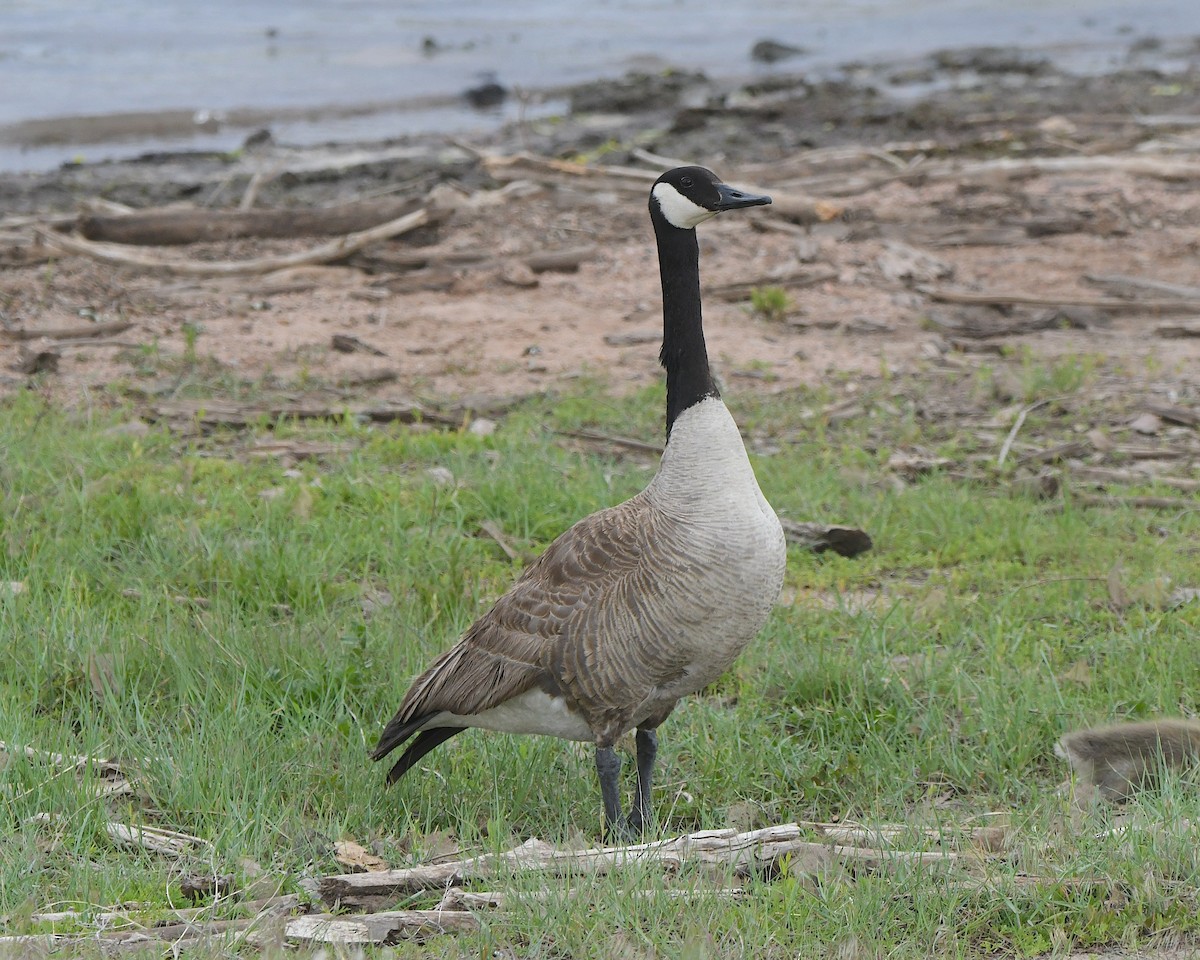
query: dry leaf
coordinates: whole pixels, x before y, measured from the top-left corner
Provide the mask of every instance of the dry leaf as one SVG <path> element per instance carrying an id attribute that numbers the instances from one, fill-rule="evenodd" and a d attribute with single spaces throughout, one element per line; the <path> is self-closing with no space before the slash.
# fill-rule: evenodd
<path id="1" fill-rule="evenodd" d="M 342 840 L 335 843 L 335 858 L 337 862 L 358 872 L 370 872 L 385 871 L 390 869 L 390 865 L 381 858 L 373 854 L 353 840 Z"/>
<path id="2" fill-rule="evenodd" d="M 26 586 L 24 582 L 18 581 L 9 581 L 5 582 L 0 582 L 0 597 L 9 596 L 14 597 L 22 593 L 26 590 Z"/>

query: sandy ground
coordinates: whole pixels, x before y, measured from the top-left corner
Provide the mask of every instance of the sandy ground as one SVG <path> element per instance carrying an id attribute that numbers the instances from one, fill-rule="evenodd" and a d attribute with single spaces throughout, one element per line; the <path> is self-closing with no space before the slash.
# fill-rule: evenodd
<path id="1" fill-rule="evenodd" d="M 189 155 L 0 180 L 0 196 L 25 214 L 0 221 L 0 393 L 34 387 L 67 401 L 163 397 L 197 389 L 199 365 L 180 377 L 180 358 L 196 353 L 212 395 L 252 389 L 375 399 L 519 396 L 544 392 L 585 374 L 603 378 L 620 391 L 658 378 L 659 290 L 644 190 L 603 175 L 603 162 L 645 165 L 629 148 L 596 150 L 600 174 L 573 180 L 531 174 L 523 188 L 504 192 L 472 154 L 440 141 L 385 149 L 329 148 L 321 165 L 269 143 L 233 164 Z M 1195 406 L 1200 336 L 1168 337 L 1167 325 L 1194 333 L 1200 302 L 1174 308 L 1153 288 L 1115 291 L 1138 298 L 1119 310 L 1070 306 L 1115 293 L 1085 278 L 1113 274 L 1182 285 L 1200 284 L 1199 70 L 1166 78 L 1145 70 L 1086 81 L 1056 76 L 1017 57 L 992 74 L 977 64 L 976 84 L 903 101 L 882 99 L 872 82 L 815 88 L 798 78 L 776 90 L 730 90 L 701 110 L 679 101 L 664 115 L 584 113 L 558 124 L 512 130 L 488 150 L 579 156 L 601 136 L 707 162 L 731 182 L 828 202 L 827 219 L 797 227 L 773 207 L 724 216 L 702 227 L 702 272 L 708 290 L 736 282 L 786 288 L 790 303 L 782 319 L 755 314 L 746 295 L 728 301 L 710 291 L 704 304 L 710 354 L 730 391 L 781 391 L 856 377 L 918 376 L 949 366 L 1017 369 L 1079 354 L 1120 379 L 1133 398 Z M 96 196 L 158 204 L 186 196 L 200 209 L 235 205 L 252 171 L 270 171 L 259 205 L 319 205 L 391 191 L 422 200 L 437 183 L 477 197 L 444 222 L 369 249 L 365 259 L 234 279 L 191 279 L 104 264 L 85 256 L 57 255 L 34 240 L 28 223 Z M 307 237 L 284 240 L 241 239 L 150 252 L 166 258 L 231 261 L 306 249 L 324 241 Z M 47 331 L 116 319 L 133 325 L 115 336 L 41 344 L 61 356 L 54 371 L 25 372 L 38 345 L 16 341 L 16 331 Z M 520 263 L 527 255 L 582 246 L 591 248 L 577 272 L 531 272 Z M 929 288 L 1020 295 L 1043 304 L 966 306 L 939 302 Z M 412 254 L 487 254 L 487 261 L 414 270 L 380 261 Z M 351 334 L 379 352 L 339 352 L 331 347 L 333 334 Z M 1039 321 L 1049 329 L 980 338 L 980 323 L 997 333 Z M 1146 124 L 1145 110 L 1165 105 L 1178 112 Z M 997 159 L 1025 167 L 993 171 L 978 165 Z M 1049 171 L 1030 166 L 1049 161 L 1076 165 Z M 617 82 L 609 92 L 626 104 L 630 93 Z"/>
<path id="2" fill-rule="evenodd" d="M 508 265 L 458 269 L 449 289 L 392 294 L 384 277 L 351 267 L 311 266 L 237 280 L 189 280 L 112 268 L 79 256 L 7 268 L 0 283 L 8 325 L 33 330 L 78 326 L 89 318 L 132 320 L 133 328 L 92 347 L 85 339 L 64 348 L 57 373 L 40 375 L 43 387 L 67 397 L 130 387 L 155 393 L 169 375 L 133 344 L 153 345 L 159 359 L 185 352 L 185 324 L 197 329 L 196 350 L 235 382 L 271 382 L 294 390 L 317 384 L 350 385 L 377 376 L 390 378 L 372 391 L 381 396 L 525 395 L 586 373 L 609 379 L 616 389 L 644 384 L 661 375 L 655 357 L 662 324 L 653 243 L 641 198 L 550 188 L 457 218 L 438 228 L 433 252 L 484 250 L 512 256 L 586 242 L 596 250 L 576 273 L 530 273 Z M 840 221 L 815 226 L 805 238 L 754 229 L 762 214 L 729 215 L 701 228 L 704 279 L 711 286 L 749 280 L 766 287 L 788 274 L 829 274 L 830 280 L 789 290 L 792 306 L 781 321 L 755 314 L 748 301 L 705 303 L 709 348 L 722 376 L 740 389 L 780 390 L 819 383 L 837 373 L 904 375 L 932 363 L 1017 363 L 1024 347 L 1046 362 L 1066 353 L 1107 357 L 1140 382 L 1150 373 L 1195 384 L 1200 337 L 1172 339 L 1153 333 L 1180 318 L 1152 308 L 1090 314 L 1085 328 L 1052 329 L 972 344 L 936 326 L 955 323 L 964 308 L 934 303 L 911 279 L 888 276 L 888 238 L 904 241 L 935 211 L 937 226 L 990 224 L 996 210 L 1052 207 L 1065 212 L 1106 209 L 1101 233 L 1087 229 L 1004 244 L 917 248 L 930 259 L 922 279 L 955 289 L 1013 292 L 1055 300 L 1105 296 L 1085 275 L 1123 274 L 1186 285 L 1200 279 L 1200 194 L 1162 181 L 1117 173 L 1045 177 L 967 190 L 954 183 L 889 185 L 869 197 L 874 229 L 856 231 Z M 182 256 L 228 259 L 303 248 L 300 241 L 195 245 Z M 32 377 L 15 372 L 20 344 L 0 341 L 0 389 L 23 389 Z M 334 351 L 331 336 L 352 333 L 384 355 Z M 972 352 L 1001 341 L 1011 355 L 956 353 L 950 341 Z"/>

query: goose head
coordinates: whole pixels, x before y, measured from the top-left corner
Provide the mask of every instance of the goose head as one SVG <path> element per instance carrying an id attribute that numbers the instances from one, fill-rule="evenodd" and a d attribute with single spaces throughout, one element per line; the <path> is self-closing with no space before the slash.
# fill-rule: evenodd
<path id="1" fill-rule="evenodd" d="M 678 229 L 691 229 L 722 211 L 772 203 L 769 196 L 738 190 L 721 181 L 712 171 L 700 166 L 681 166 L 668 171 L 661 175 L 652 187 L 650 203 L 651 216 L 657 218 Z"/>

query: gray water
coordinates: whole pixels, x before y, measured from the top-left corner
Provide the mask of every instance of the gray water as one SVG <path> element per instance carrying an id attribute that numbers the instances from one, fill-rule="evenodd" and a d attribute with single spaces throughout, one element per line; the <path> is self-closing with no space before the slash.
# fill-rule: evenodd
<path id="1" fill-rule="evenodd" d="M 269 124 L 277 140 L 301 144 L 357 138 L 379 139 L 428 130 L 463 131 L 495 124 L 514 114 L 515 106 L 482 116 L 459 99 L 462 91 L 492 76 L 505 85 L 534 90 L 669 65 L 703 70 L 715 77 L 746 77 L 768 70 L 748 57 L 753 43 L 767 37 L 806 48 L 806 54 L 779 67 L 819 71 L 850 60 L 905 58 L 941 48 L 988 44 L 1036 47 L 1079 69 L 1098 70 L 1116 65 L 1133 38 L 1200 35 L 1200 0 L 766 0 L 756 3 L 719 0 L 519 0 L 504 4 L 478 0 L 207 0 L 0 0 L 0 170 L 46 168 L 70 158 L 96 160 L 162 146 L 229 149 L 257 124 Z M 209 121 L 200 131 L 185 122 L 186 139 L 121 129 L 77 132 L 66 142 L 33 146 L 28 121 L 121 114 L 152 115 L 180 110 Z"/>

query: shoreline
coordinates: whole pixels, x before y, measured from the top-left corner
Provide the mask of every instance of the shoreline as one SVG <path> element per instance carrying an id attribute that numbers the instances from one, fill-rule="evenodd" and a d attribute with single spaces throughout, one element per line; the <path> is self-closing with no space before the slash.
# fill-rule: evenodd
<path id="1" fill-rule="evenodd" d="M 523 123 L 550 121 L 581 112 L 575 104 L 602 105 L 611 90 L 619 112 L 636 102 L 617 93 L 634 77 L 654 77 L 654 72 L 631 71 L 623 75 L 536 89 L 504 89 L 499 102 L 473 108 L 464 92 L 357 102 L 210 109 L 199 107 L 31 118 L 0 125 L 0 177 L 51 174 L 60 169 L 134 163 L 144 156 L 201 153 L 236 153 L 248 139 L 267 131 L 291 151 L 322 150 L 338 144 L 353 148 L 451 137 L 503 139 L 505 129 Z M 666 65 L 656 73 L 691 77 L 684 95 L 691 104 L 723 99 L 760 86 L 784 97 L 808 84 L 841 83 L 860 88 L 873 87 L 892 100 L 913 101 L 941 91 L 964 90 L 1013 77 L 1097 78 L 1139 70 L 1183 74 L 1200 66 L 1200 37 L 1138 37 L 1040 47 L 980 46 L 942 49 L 919 55 L 841 63 L 823 63 L 803 54 L 767 53 L 766 58 L 779 56 L 778 69 L 711 77 L 703 73 Z M 371 135 L 378 125 L 396 132 L 392 137 Z M 90 160 L 87 155 L 108 151 L 113 155 Z"/>

